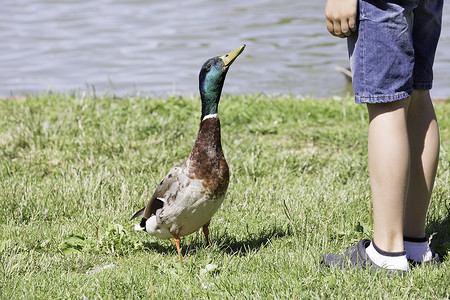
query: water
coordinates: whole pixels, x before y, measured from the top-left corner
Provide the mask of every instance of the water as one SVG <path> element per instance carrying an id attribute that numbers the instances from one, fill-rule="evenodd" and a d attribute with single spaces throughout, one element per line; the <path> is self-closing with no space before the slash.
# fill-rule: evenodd
<path id="1" fill-rule="evenodd" d="M 306 94 L 321 97 L 347 93 L 346 79 L 333 69 L 335 65 L 347 66 L 346 41 L 332 37 L 326 30 L 324 20 L 325 1 L 217 0 L 212 1 L 200 0 L 171 1 L 163 0 L 3 0 L 0 13 L 0 97 L 45 91 L 71 92 L 79 89 L 92 91 L 94 86 L 97 94 L 121 95 L 140 94 L 149 95 L 196 94 L 198 89 L 198 72 L 204 61 L 210 57 L 224 54 L 244 43 L 248 46 L 230 69 L 223 92 L 232 93 Z M 446 4 L 444 11 L 444 25 L 435 65 L 435 84 L 431 94 L 436 97 L 448 97 L 450 93 L 450 19 L 446 13 L 450 5 Z"/>

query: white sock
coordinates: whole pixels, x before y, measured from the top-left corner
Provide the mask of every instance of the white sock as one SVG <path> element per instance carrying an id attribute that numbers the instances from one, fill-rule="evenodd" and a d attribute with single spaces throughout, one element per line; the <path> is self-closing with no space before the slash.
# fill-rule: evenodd
<path id="1" fill-rule="evenodd" d="M 429 246 L 428 240 L 426 238 L 420 239 L 406 238 L 405 236 L 404 241 L 404 246 L 406 253 L 407 258 L 411 260 L 413 260 L 417 262 L 424 262 L 429 261 L 433 258 L 433 254 Z"/>
<path id="2" fill-rule="evenodd" d="M 374 263 L 378 266 L 390 270 L 399 270 L 408 271 L 409 267 L 405 251 L 399 252 L 387 252 L 382 250 L 378 248 L 372 240 L 369 246 L 365 249 L 368 256 L 372 261 Z"/>

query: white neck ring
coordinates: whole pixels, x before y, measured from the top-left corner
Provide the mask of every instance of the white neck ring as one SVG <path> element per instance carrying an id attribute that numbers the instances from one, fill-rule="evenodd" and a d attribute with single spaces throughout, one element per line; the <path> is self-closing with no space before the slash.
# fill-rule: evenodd
<path id="1" fill-rule="evenodd" d="M 218 118 L 218 114 L 217 113 L 215 114 L 209 114 L 203 117 L 202 121 L 206 120 L 207 119 L 214 118 Z"/>

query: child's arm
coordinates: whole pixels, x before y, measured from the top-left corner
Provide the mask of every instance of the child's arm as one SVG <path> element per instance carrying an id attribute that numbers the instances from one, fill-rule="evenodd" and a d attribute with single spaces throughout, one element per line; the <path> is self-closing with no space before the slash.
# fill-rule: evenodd
<path id="1" fill-rule="evenodd" d="M 333 35 L 343 38 L 350 36 L 357 29 L 356 20 L 357 8 L 358 0 L 327 0 L 325 12 L 326 18 L 326 23 L 328 31 Z"/>

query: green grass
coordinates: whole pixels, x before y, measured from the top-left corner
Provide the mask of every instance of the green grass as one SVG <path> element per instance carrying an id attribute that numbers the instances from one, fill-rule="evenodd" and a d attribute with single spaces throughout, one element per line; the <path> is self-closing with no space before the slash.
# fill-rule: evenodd
<path id="1" fill-rule="evenodd" d="M 369 180 L 367 166 L 367 114 L 364 106 L 353 104 L 350 98 L 317 99 L 259 95 L 238 96 L 224 95 L 220 105 L 223 146 L 231 171 L 231 180 L 226 199 L 211 223 L 212 246 L 206 248 L 201 232 L 182 238 L 182 252 L 187 260 L 178 263 L 173 240 L 159 240 L 141 232 L 134 232 L 129 217 L 146 202 L 155 187 L 172 166 L 186 159 L 197 133 L 200 115 L 200 100 L 196 97 L 171 97 L 163 99 L 89 97 L 85 95 L 68 96 L 50 93 L 24 99 L 1 99 L 0 105 L 0 299 L 65 299 L 69 298 L 108 299 L 122 298 L 173 299 L 217 298 L 221 299 L 370 298 L 449 298 L 450 199 L 450 101 L 435 103 L 441 131 L 441 154 L 437 178 L 428 217 L 427 234 L 432 236 L 432 246 L 439 251 L 444 262 L 440 268 L 417 268 L 402 278 L 387 278 L 382 274 L 370 274 L 366 271 L 322 269 L 318 257 L 324 253 L 340 253 L 361 238 L 372 236 Z"/>

